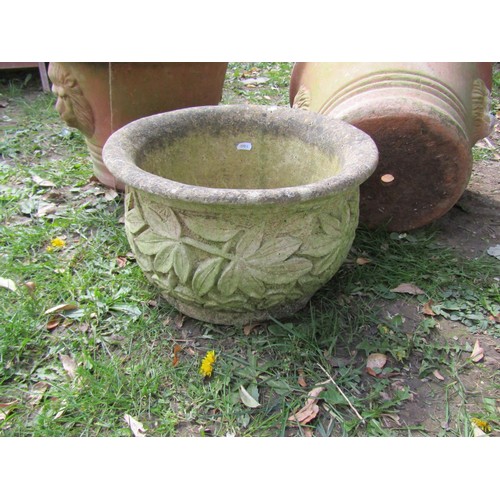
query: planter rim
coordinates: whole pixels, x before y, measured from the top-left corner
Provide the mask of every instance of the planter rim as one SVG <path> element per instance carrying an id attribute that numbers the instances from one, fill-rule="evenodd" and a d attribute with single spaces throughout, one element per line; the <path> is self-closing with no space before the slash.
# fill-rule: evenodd
<path id="1" fill-rule="evenodd" d="M 174 200 L 204 204 L 227 205 L 242 205 L 281 204 L 320 199 L 359 185 L 374 173 L 378 160 L 378 151 L 375 143 L 368 134 L 340 119 L 314 112 L 281 106 L 253 105 L 230 105 L 201 106 L 175 110 L 138 119 L 126 125 L 112 134 L 103 148 L 103 160 L 113 175 L 127 186 Z M 313 183 L 286 187 L 263 189 L 245 189 L 215 188 L 181 183 L 143 170 L 135 162 L 136 154 L 153 138 L 160 138 L 168 128 L 182 122 L 193 126 L 192 131 L 204 131 L 196 122 L 204 115 L 212 121 L 231 119 L 243 124 L 248 120 L 262 120 L 262 124 L 292 125 L 295 129 L 289 136 L 300 138 L 306 136 L 308 142 L 327 154 L 337 153 L 342 159 L 343 165 L 338 174 Z"/>

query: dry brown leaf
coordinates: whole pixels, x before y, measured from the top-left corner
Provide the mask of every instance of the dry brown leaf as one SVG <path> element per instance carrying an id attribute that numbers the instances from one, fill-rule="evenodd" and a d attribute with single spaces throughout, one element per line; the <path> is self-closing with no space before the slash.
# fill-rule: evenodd
<path id="1" fill-rule="evenodd" d="M 182 352 L 182 348 L 179 344 L 175 344 L 173 348 L 173 362 L 172 362 L 174 367 L 178 364 L 179 360 L 178 354 L 181 350 Z"/>
<path id="2" fill-rule="evenodd" d="M 50 386 L 48 382 L 40 381 L 33 385 L 33 386 L 28 397 L 29 406 L 34 407 L 39 403 L 43 396 Z"/>
<path id="3" fill-rule="evenodd" d="M 317 404 L 317 398 L 319 395 L 325 388 L 324 386 L 320 386 L 313 389 L 308 393 L 308 399 L 304 407 L 288 418 L 289 421 L 293 421 L 301 424 L 305 424 L 309 422 L 315 418 L 319 412 L 319 407 Z"/>
<path id="4" fill-rule="evenodd" d="M 298 383 L 300 386 L 305 388 L 307 385 L 307 383 L 306 383 L 303 370 L 298 370 L 299 377 L 298 378 Z"/>
<path id="5" fill-rule="evenodd" d="M 432 310 L 432 306 L 433 302 L 434 301 L 430 300 L 424 304 L 423 307 L 423 311 L 424 315 L 434 316 L 437 314 Z"/>
<path id="6" fill-rule="evenodd" d="M 55 329 L 60 324 L 61 320 L 59 317 L 53 317 L 47 322 L 46 329 L 50 331 Z"/>
<path id="7" fill-rule="evenodd" d="M 125 413 L 124 418 L 125 422 L 128 424 L 132 432 L 135 437 L 145 437 L 146 433 L 142 423 L 138 421 L 129 415 Z"/>
<path id="8" fill-rule="evenodd" d="M 385 365 L 387 361 L 387 356 L 382 353 L 372 353 L 367 357 L 366 370 L 369 374 L 373 376 L 377 376 Z"/>
<path id="9" fill-rule="evenodd" d="M 63 365 L 63 367 L 66 372 L 71 379 L 75 379 L 76 373 L 77 365 L 73 358 L 69 356 L 65 355 L 60 355 L 60 359 Z"/>
<path id="10" fill-rule="evenodd" d="M 439 380 L 444 381 L 445 379 L 440 373 L 437 369 L 433 371 L 433 373 L 434 377 L 438 379 Z"/>
<path id="11" fill-rule="evenodd" d="M 56 185 L 52 182 L 41 177 L 37 175 L 32 175 L 32 180 L 38 185 L 42 187 L 55 187 Z"/>
<path id="12" fill-rule="evenodd" d="M 74 304 L 61 304 L 56 306 L 55 306 L 45 311 L 44 314 L 47 315 L 61 312 L 62 311 L 66 311 L 78 309 L 78 305 Z"/>
<path id="13" fill-rule="evenodd" d="M 248 336 L 249 334 L 259 326 L 261 326 L 261 323 L 253 323 L 246 325 L 243 327 L 243 331 L 244 335 Z"/>
<path id="14" fill-rule="evenodd" d="M 402 283 L 404 284 L 401 284 L 397 287 L 391 290 L 392 292 L 397 293 L 402 293 L 414 295 L 418 295 L 425 294 L 425 292 L 418 287 L 416 285 L 407 283 Z"/>
<path id="15" fill-rule="evenodd" d="M 117 266 L 120 268 L 124 268 L 126 266 L 127 262 L 128 261 L 126 257 L 122 256 L 118 256 L 116 259 Z"/>
<path id="16" fill-rule="evenodd" d="M 35 217 L 43 217 L 47 215 L 55 213 L 57 210 L 57 205 L 53 203 L 41 203 L 35 215 Z"/>
<path id="17" fill-rule="evenodd" d="M 484 350 L 480 345 L 478 340 L 476 340 L 473 350 L 473 351 L 470 356 L 471 361 L 475 363 L 476 363 L 480 361 L 484 358 Z"/>
<path id="18" fill-rule="evenodd" d="M 371 261 L 372 260 L 362 257 L 358 257 L 356 260 L 356 264 L 359 265 L 365 265 L 370 263 Z"/>

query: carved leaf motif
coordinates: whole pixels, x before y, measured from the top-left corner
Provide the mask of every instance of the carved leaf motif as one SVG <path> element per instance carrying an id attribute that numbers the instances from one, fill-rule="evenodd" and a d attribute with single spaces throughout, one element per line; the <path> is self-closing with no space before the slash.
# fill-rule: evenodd
<path id="1" fill-rule="evenodd" d="M 241 230 L 239 228 L 231 227 L 223 220 L 219 219 L 210 219 L 202 217 L 191 216 L 187 216 L 182 218 L 188 228 L 202 238 L 209 241 L 218 242 L 227 242 Z"/>
<path id="2" fill-rule="evenodd" d="M 260 299 L 265 294 L 266 288 L 262 281 L 261 281 L 253 275 L 251 268 L 248 268 L 248 272 L 243 274 L 242 278 L 240 280 L 238 287 L 241 291 L 250 297 Z"/>
<path id="3" fill-rule="evenodd" d="M 238 287 L 240 278 L 240 273 L 236 262 L 233 261 L 224 269 L 218 282 L 218 289 L 223 296 L 230 296 L 234 294 Z"/>
<path id="4" fill-rule="evenodd" d="M 164 273 L 168 273 L 171 269 L 173 267 L 175 251 L 175 247 L 179 245 L 178 243 L 174 243 L 167 245 L 164 244 L 163 248 L 156 254 L 154 261 L 154 268 L 157 272 Z"/>
<path id="5" fill-rule="evenodd" d="M 154 207 L 150 204 L 143 204 L 144 217 L 147 223 L 153 231 L 159 235 L 166 237 L 170 239 L 178 240 L 181 235 L 181 226 L 174 212 L 168 207 Z"/>
<path id="6" fill-rule="evenodd" d="M 328 235 L 320 235 L 316 236 L 313 236 L 302 244 L 298 253 L 302 255 L 305 255 L 313 257 L 322 257 L 327 255 L 332 252 L 338 243 L 332 240 L 332 237 Z"/>
<path id="7" fill-rule="evenodd" d="M 314 264 L 314 267 L 312 273 L 313 275 L 318 276 L 322 274 L 326 271 L 337 261 L 340 249 L 340 245 L 333 252 Z"/>
<path id="8" fill-rule="evenodd" d="M 255 253 L 259 248 L 262 242 L 264 230 L 263 232 L 264 225 L 248 231 L 245 233 L 238 242 L 236 248 L 236 255 L 242 258 L 248 257 Z"/>
<path id="9" fill-rule="evenodd" d="M 193 290 L 197 295 L 202 296 L 208 293 L 216 284 L 224 259 L 219 257 L 208 259 L 202 262 L 195 272 L 193 277 L 192 284 Z"/>
<path id="10" fill-rule="evenodd" d="M 266 241 L 252 256 L 247 259 L 247 263 L 251 266 L 261 268 L 282 262 L 292 255 L 300 246 L 302 242 L 296 238 L 285 236 Z"/>
<path id="11" fill-rule="evenodd" d="M 173 267 L 175 272 L 180 279 L 181 283 L 186 284 L 188 280 L 191 273 L 192 267 L 192 263 L 185 245 L 179 244 L 174 247 L 173 254 Z"/>
<path id="12" fill-rule="evenodd" d="M 191 288 L 183 285 L 178 285 L 172 292 L 172 296 L 186 302 L 194 303 L 199 305 L 203 304 L 203 299 L 194 294 Z"/>
<path id="13" fill-rule="evenodd" d="M 284 262 L 275 264 L 271 266 L 264 266 L 261 268 L 251 268 L 251 272 L 254 277 L 268 284 L 287 284 L 295 281 L 312 269 L 313 265 L 308 259 L 296 257 L 293 257 Z"/>
<path id="14" fill-rule="evenodd" d="M 148 229 L 135 238 L 135 242 L 137 247 L 138 247 L 139 251 L 147 255 L 155 255 L 165 248 L 167 248 L 176 242 L 175 241 L 169 240 L 153 231 L 150 229 Z"/>
<path id="15" fill-rule="evenodd" d="M 335 216 L 331 214 L 323 212 L 319 216 L 320 224 L 324 232 L 330 236 L 338 236 L 342 229 L 343 223 Z"/>
<path id="16" fill-rule="evenodd" d="M 143 229 L 146 225 L 138 209 L 135 208 L 128 211 L 126 215 L 126 221 L 129 229 L 133 234 L 137 233 Z"/>

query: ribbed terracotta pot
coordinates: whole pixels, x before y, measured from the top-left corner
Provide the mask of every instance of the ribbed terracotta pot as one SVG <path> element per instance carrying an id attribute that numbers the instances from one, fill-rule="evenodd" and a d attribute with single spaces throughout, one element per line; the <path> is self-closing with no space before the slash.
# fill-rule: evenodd
<path id="1" fill-rule="evenodd" d="M 113 134 L 104 147 L 104 161 L 111 172 L 126 186 L 125 227 L 130 245 L 146 277 L 159 288 L 165 299 L 186 315 L 212 323 L 241 324 L 290 315 L 304 306 L 318 289 L 331 279 L 345 259 L 352 243 L 358 222 L 359 186 L 375 170 L 378 154 L 374 142 L 367 134 L 344 122 L 314 113 L 282 107 L 225 105 L 183 109 L 144 118 L 129 124 Z"/>
<path id="2" fill-rule="evenodd" d="M 221 99 L 227 63 L 210 62 L 172 63 L 53 63 L 49 64 L 48 74 L 53 84 L 51 89 L 58 96 L 56 107 L 62 118 L 69 126 L 77 128 L 84 134 L 93 162 L 95 176 L 104 184 L 119 190 L 124 190 L 123 184 L 112 176 L 105 166 L 102 159 L 102 147 L 112 133 L 133 120 L 158 113 L 186 107 L 218 104 Z"/>
<path id="3" fill-rule="evenodd" d="M 380 158 L 376 172 L 361 186 L 360 221 L 368 227 L 385 227 L 389 230 L 398 231 L 410 230 L 425 225 L 442 216 L 453 206 L 466 189 L 472 170 L 472 147 L 476 141 L 490 134 L 493 122 L 490 112 L 491 63 L 296 63 L 291 75 L 290 98 L 292 107 L 306 109 L 347 121 L 369 134 L 378 146 Z"/>

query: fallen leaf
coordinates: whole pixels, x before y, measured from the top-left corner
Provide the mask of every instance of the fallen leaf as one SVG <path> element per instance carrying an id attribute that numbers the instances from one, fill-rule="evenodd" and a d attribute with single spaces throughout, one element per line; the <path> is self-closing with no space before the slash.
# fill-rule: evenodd
<path id="1" fill-rule="evenodd" d="M 104 199 L 107 201 L 111 201 L 117 197 L 118 196 L 118 192 L 113 189 L 109 189 L 105 192 L 104 197 Z"/>
<path id="2" fill-rule="evenodd" d="M 239 392 L 240 398 L 244 405 L 251 408 L 255 408 L 260 406 L 260 403 L 251 395 L 249 393 L 243 386 L 240 386 Z"/>
<path id="3" fill-rule="evenodd" d="M 253 323 L 246 325 L 243 327 L 243 331 L 244 335 L 248 336 L 249 334 L 259 326 L 261 326 L 261 323 Z"/>
<path id="4" fill-rule="evenodd" d="M 470 356 L 471 361 L 475 363 L 476 363 L 483 359 L 484 355 L 484 350 L 480 345 L 478 340 L 476 340 L 473 350 L 473 351 Z"/>
<path id="5" fill-rule="evenodd" d="M 26 288 L 27 288 L 28 292 L 32 298 L 34 295 L 34 293 L 36 289 L 36 285 L 35 283 L 31 281 L 28 281 L 23 284 Z"/>
<path id="6" fill-rule="evenodd" d="M 36 213 L 35 212 L 35 217 L 43 217 L 47 215 L 55 213 L 57 210 L 57 205 L 56 205 L 52 203 L 42 203 L 44 202 L 40 203 L 39 207 Z"/>
<path id="7" fill-rule="evenodd" d="M 63 367 L 66 372 L 71 379 L 75 379 L 76 373 L 77 365 L 73 358 L 69 356 L 65 355 L 60 355 L 60 359 L 63 365 Z"/>
<path id="8" fill-rule="evenodd" d="M 307 401 L 305 405 L 298 411 L 293 415 L 288 418 L 289 421 L 293 421 L 302 424 L 306 424 L 312 420 L 318 415 L 319 411 L 319 407 L 317 404 L 317 400 L 319 395 L 325 388 L 324 386 L 320 386 L 315 388 L 309 392 Z"/>
<path id="9" fill-rule="evenodd" d="M 488 248 L 487 251 L 488 255 L 495 257 L 498 259 L 500 259 L 500 244 Z"/>
<path id="10" fill-rule="evenodd" d="M 59 317 L 53 317 L 47 322 L 46 329 L 50 331 L 54 329 L 60 324 L 61 320 Z"/>
<path id="11" fill-rule="evenodd" d="M 307 384 L 304 377 L 304 373 L 303 370 L 298 370 L 299 377 L 298 378 L 298 384 L 302 387 L 307 387 Z"/>
<path id="12" fill-rule="evenodd" d="M 132 432 L 135 437 L 145 437 L 146 433 L 146 432 L 142 423 L 138 421 L 131 416 L 125 413 L 124 418 L 125 422 L 128 424 Z"/>
<path id="13" fill-rule="evenodd" d="M 438 370 L 434 370 L 433 373 L 434 377 L 438 379 L 439 380 L 444 381 L 445 379 L 440 373 Z"/>
<path id="14" fill-rule="evenodd" d="M 13 280 L 0 277 L 0 287 L 5 288 L 12 291 L 16 291 L 17 289 L 16 285 Z"/>
<path id="15" fill-rule="evenodd" d="M 397 287 L 391 290 L 392 292 L 397 293 L 402 293 L 414 295 L 418 295 L 425 294 L 425 292 L 418 287 L 416 285 L 407 283 L 402 283 L 404 284 L 401 284 Z"/>
<path id="16" fill-rule="evenodd" d="M 179 329 L 181 329 L 184 323 L 186 317 L 184 315 L 180 314 L 176 316 L 174 320 L 175 326 Z"/>
<path id="17" fill-rule="evenodd" d="M 43 396 L 50 386 L 48 382 L 40 381 L 33 385 L 33 386 L 28 397 L 28 401 L 31 407 L 35 406 L 39 403 Z"/>
<path id="18" fill-rule="evenodd" d="M 356 260 L 356 264 L 359 265 L 365 265 L 371 262 L 371 260 L 363 257 L 358 257 Z"/>
<path id="19" fill-rule="evenodd" d="M 44 314 L 47 315 L 61 312 L 62 311 L 66 311 L 78 309 L 78 306 L 75 304 L 61 304 L 56 306 L 55 306 L 45 311 Z"/>
<path id="20" fill-rule="evenodd" d="M 434 301 L 430 300 L 424 304 L 423 307 L 423 311 L 424 315 L 434 316 L 437 314 L 432 310 L 432 306 L 433 302 Z"/>
<path id="21" fill-rule="evenodd" d="M 366 370 L 369 374 L 373 376 L 377 376 L 385 365 L 387 361 L 387 356 L 382 353 L 372 353 L 367 357 Z"/>
<path id="22" fill-rule="evenodd" d="M 126 257 L 120 256 L 119 255 L 116 259 L 117 266 L 120 268 L 124 268 L 126 266 L 127 262 L 128 261 Z"/>
<path id="23" fill-rule="evenodd" d="M 52 182 L 41 177 L 37 175 L 33 175 L 32 178 L 33 182 L 42 187 L 56 187 L 56 185 Z"/>
<path id="24" fill-rule="evenodd" d="M 181 350 L 182 352 L 182 348 L 179 344 L 175 344 L 173 348 L 173 365 L 174 367 L 178 364 L 179 360 L 178 354 Z"/>

